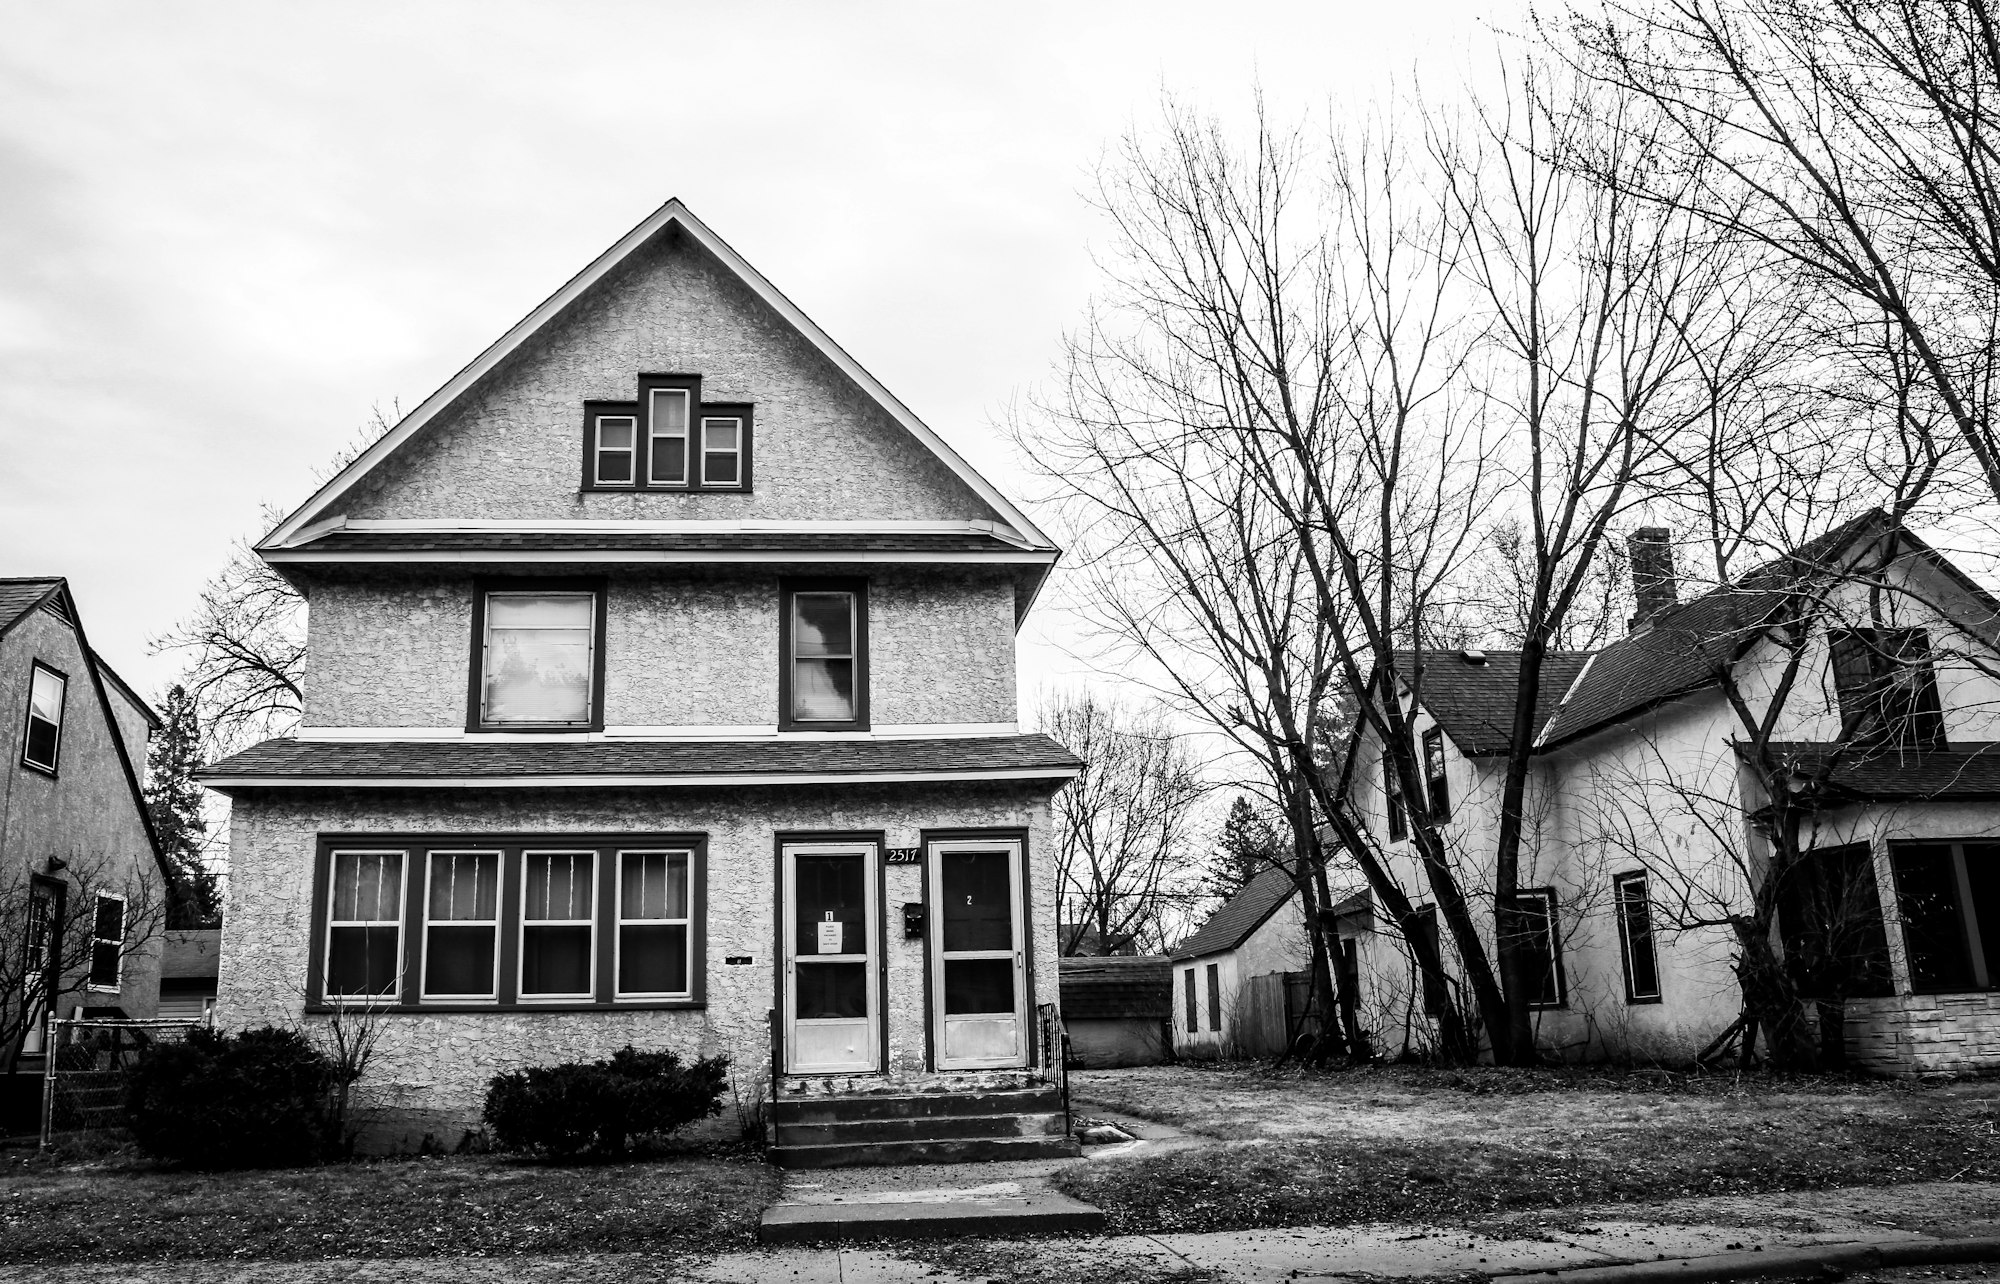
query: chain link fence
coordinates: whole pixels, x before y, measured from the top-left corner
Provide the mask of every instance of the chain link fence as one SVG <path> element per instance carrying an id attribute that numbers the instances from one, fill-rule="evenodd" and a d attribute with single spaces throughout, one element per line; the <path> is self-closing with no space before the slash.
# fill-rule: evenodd
<path id="1" fill-rule="evenodd" d="M 44 1075 L 40 1142 L 45 1150 L 59 1137 L 85 1139 L 121 1131 L 126 1127 L 127 1076 L 144 1050 L 161 1043 L 181 1042 L 203 1022 L 193 1019 L 141 1019 L 69 1018 L 50 1020 Z"/>

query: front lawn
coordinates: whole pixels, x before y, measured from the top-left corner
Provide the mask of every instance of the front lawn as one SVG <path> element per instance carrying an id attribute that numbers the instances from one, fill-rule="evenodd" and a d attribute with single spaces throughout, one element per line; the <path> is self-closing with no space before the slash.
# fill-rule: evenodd
<path id="1" fill-rule="evenodd" d="M 1388 1222 L 1477 1223 L 1502 1214 L 1684 1197 L 1919 1181 L 2000 1179 L 2000 1083 L 1936 1087 L 1828 1077 L 1655 1079 L 1596 1070 L 1432 1071 L 1395 1068 L 1273 1073 L 1257 1068 L 1161 1067 L 1072 1075 L 1072 1092 L 1080 1100 L 1225 1139 L 1216 1146 L 1078 1166 L 1058 1179 L 1065 1192 L 1103 1207 L 1115 1233 Z"/>
<path id="2" fill-rule="evenodd" d="M 181 1259 L 320 1259 L 645 1251 L 699 1254 L 751 1247 L 760 1211 L 777 1190 L 777 1172 L 755 1157 L 677 1157 L 660 1161 L 588 1166 L 543 1166 L 486 1156 L 391 1159 L 302 1169 L 224 1173 L 168 1172 L 130 1163 L 61 1164 L 19 1155 L 0 1165 L 0 1263 Z"/>

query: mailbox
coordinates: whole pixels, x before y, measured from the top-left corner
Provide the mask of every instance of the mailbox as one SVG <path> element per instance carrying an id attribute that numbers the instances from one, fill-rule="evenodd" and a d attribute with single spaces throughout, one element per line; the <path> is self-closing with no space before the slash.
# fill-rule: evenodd
<path id="1" fill-rule="evenodd" d="M 920 902 L 905 902 L 902 907 L 903 926 L 905 939 L 920 940 L 925 936 L 925 905 Z"/>

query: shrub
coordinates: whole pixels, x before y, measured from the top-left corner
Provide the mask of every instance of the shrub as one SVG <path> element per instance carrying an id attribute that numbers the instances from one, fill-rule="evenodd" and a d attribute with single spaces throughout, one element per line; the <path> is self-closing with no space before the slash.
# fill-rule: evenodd
<path id="1" fill-rule="evenodd" d="M 728 1057 L 701 1058 L 685 1066 L 673 1052 L 639 1052 L 628 1045 L 606 1061 L 575 1062 L 502 1073 L 492 1078 L 483 1115 L 502 1149 L 539 1152 L 561 1160 L 584 1154 L 600 1157 L 621 1156 L 635 1139 L 661 1138 L 696 1120 L 721 1113 Z"/>
<path id="2" fill-rule="evenodd" d="M 327 1057 L 297 1031 L 268 1026 L 232 1034 L 201 1028 L 192 1029 L 184 1042 L 156 1044 L 141 1056 L 129 1074 L 127 1103 L 130 1126 L 139 1145 L 155 1157 L 192 1167 L 209 1169 L 284 1166 L 317 1162 L 326 1157 L 337 1139 L 331 1109 L 332 1067 Z"/>

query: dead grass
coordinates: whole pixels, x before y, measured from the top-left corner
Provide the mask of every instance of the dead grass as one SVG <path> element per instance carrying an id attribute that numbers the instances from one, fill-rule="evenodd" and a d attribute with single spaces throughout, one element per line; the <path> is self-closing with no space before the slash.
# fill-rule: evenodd
<path id="1" fill-rule="evenodd" d="M 17 1155 L 0 1167 L 0 1263 L 192 1259 L 281 1260 L 661 1251 L 704 1253 L 751 1247 L 760 1211 L 778 1187 L 775 1171 L 754 1157 L 683 1156 L 656 1162 L 554 1168 L 482 1156 L 382 1160 L 304 1169 L 209 1174 L 164 1171 L 129 1162 L 55 1163 Z"/>
<path id="2" fill-rule="evenodd" d="M 1228 1145 L 1081 1168 L 1062 1177 L 1062 1188 L 1105 1209 L 1115 1231 L 1206 1230 L 1384 1221 L 1468 1223 L 1523 1210 L 1834 1186 L 2000 1178 L 2000 1085 L 1962 1085 L 1949 1089 L 1831 1077 L 1663 1079 L 1592 1071 L 1433 1071 L 1381 1068 L 1313 1074 L 1234 1068 L 1163 1067 L 1074 1075 L 1072 1094 L 1088 1102 L 1225 1139 Z"/>

